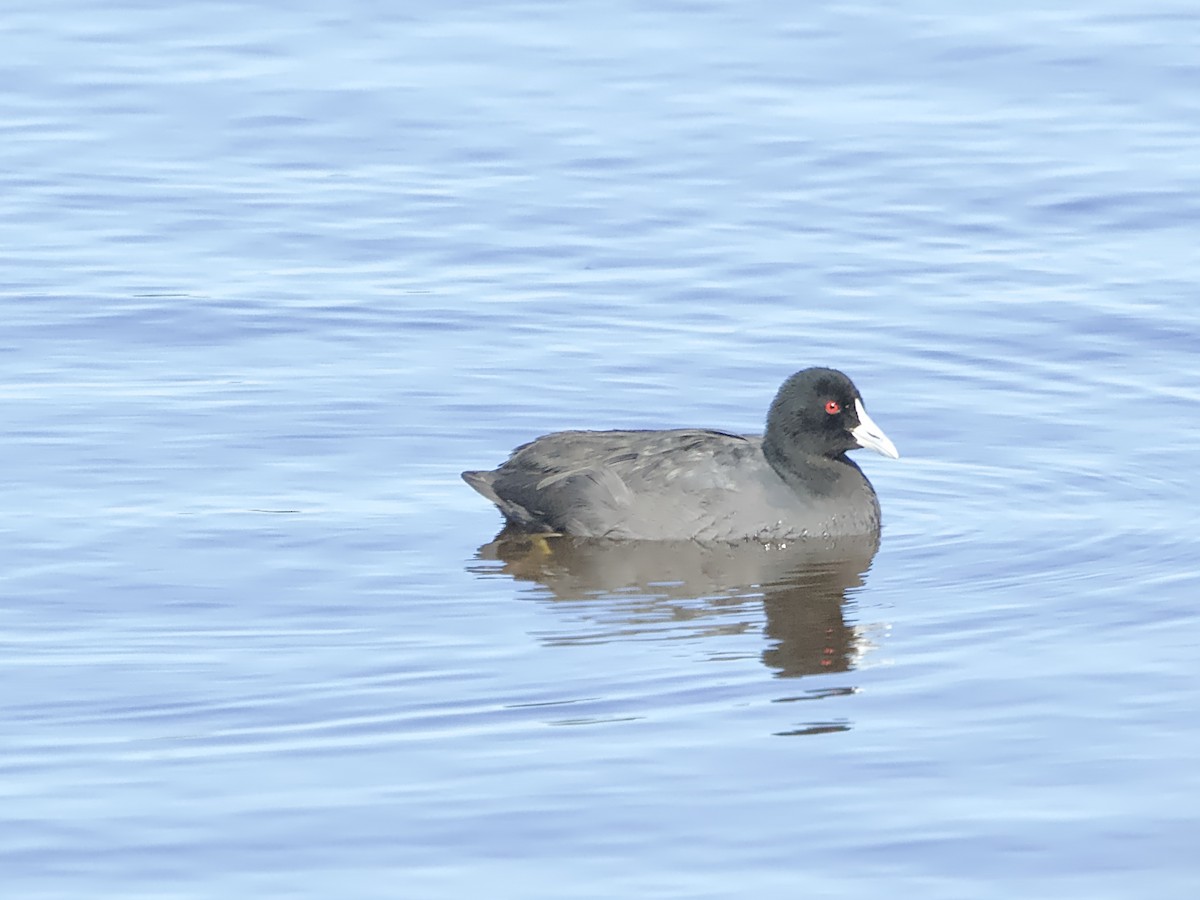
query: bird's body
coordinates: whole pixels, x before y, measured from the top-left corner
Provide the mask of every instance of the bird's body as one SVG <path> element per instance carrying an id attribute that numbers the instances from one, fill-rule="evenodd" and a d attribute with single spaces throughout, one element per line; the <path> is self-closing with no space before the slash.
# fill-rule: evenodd
<path id="1" fill-rule="evenodd" d="M 782 541 L 812 537 L 832 537 L 878 533 L 881 514 L 875 492 L 857 465 L 845 456 L 845 450 L 867 445 L 894 457 L 895 448 L 867 416 L 852 382 L 836 370 L 808 369 L 786 381 L 771 408 L 764 436 L 743 436 L 711 430 L 681 429 L 658 431 L 567 431 L 546 435 L 521 446 L 496 470 L 463 472 L 464 480 L 499 507 L 511 529 L 621 540 Z"/>

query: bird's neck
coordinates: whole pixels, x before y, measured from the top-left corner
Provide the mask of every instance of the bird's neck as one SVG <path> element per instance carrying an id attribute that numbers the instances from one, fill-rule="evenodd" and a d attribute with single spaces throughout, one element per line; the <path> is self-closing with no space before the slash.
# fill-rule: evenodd
<path id="1" fill-rule="evenodd" d="M 762 453 L 776 473 L 787 482 L 803 484 L 815 495 L 825 495 L 835 492 L 838 486 L 848 481 L 858 483 L 866 480 L 858 466 L 843 453 L 835 457 L 814 453 L 806 453 L 796 446 L 783 447 L 768 438 L 763 440 Z"/>

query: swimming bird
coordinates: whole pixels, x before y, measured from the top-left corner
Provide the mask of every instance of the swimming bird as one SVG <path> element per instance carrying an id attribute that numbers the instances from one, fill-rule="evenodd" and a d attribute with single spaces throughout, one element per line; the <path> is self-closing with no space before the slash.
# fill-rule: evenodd
<path id="1" fill-rule="evenodd" d="M 769 408 L 764 435 L 742 435 L 702 429 L 566 431 L 545 435 L 516 448 L 497 470 L 462 472 L 464 480 L 501 510 L 511 531 L 623 540 L 694 540 L 704 542 L 779 541 L 879 534 L 880 508 L 874 488 L 846 452 L 863 447 L 897 459 L 898 449 L 867 414 L 859 391 L 845 373 L 829 368 L 807 368 L 785 380 Z"/>

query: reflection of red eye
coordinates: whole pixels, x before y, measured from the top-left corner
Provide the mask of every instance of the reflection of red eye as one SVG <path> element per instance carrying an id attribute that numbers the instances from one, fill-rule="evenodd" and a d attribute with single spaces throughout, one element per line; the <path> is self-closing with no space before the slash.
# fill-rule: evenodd
<path id="1" fill-rule="evenodd" d="M 841 411 L 841 406 L 836 400 L 829 400 L 825 405 L 825 411 L 830 415 L 835 415 Z"/>

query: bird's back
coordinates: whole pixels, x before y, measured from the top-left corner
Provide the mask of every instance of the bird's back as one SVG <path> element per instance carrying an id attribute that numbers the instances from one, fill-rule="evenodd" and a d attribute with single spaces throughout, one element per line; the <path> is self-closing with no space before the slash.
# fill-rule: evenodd
<path id="1" fill-rule="evenodd" d="M 464 472 L 463 479 L 496 504 L 512 524 L 532 530 L 551 531 L 588 537 L 659 539 L 721 538 L 725 529 L 716 522 L 738 503 L 739 491 L 765 474 L 760 439 L 707 430 L 684 429 L 664 431 L 569 431 L 547 435 L 517 448 L 507 462 L 492 472 Z"/>

